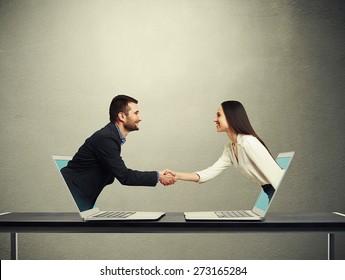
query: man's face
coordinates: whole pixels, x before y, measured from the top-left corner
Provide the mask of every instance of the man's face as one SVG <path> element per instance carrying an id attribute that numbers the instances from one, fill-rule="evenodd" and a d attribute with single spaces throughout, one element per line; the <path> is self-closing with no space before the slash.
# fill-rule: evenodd
<path id="1" fill-rule="evenodd" d="M 138 123 L 142 120 L 140 115 L 139 112 L 138 105 L 134 103 L 130 102 L 128 105 L 130 109 L 127 115 L 124 114 L 124 127 L 128 132 L 132 131 L 139 130 Z"/>

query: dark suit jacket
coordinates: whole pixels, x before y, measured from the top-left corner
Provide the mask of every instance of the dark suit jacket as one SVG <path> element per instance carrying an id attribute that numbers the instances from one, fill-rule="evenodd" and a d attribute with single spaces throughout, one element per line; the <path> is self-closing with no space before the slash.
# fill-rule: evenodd
<path id="1" fill-rule="evenodd" d="M 78 188 L 78 192 L 82 194 L 88 201 L 90 205 L 94 204 L 98 196 L 106 185 L 113 183 L 115 177 L 122 185 L 141 186 L 156 186 L 158 179 L 157 171 L 139 171 L 128 169 L 121 157 L 121 142 L 119 134 L 114 123 L 109 123 L 103 128 L 96 132 L 88 138 L 65 168 L 64 167 L 61 171 L 69 188 Z"/>

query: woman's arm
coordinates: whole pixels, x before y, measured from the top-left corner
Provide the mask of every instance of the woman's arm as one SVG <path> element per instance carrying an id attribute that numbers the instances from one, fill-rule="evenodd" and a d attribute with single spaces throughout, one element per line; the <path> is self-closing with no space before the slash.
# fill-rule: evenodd
<path id="1" fill-rule="evenodd" d="M 198 174 L 196 173 L 188 173 L 176 172 L 176 180 L 188 181 L 195 182 L 199 182 L 200 178 Z"/>
<path id="2" fill-rule="evenodd" d="M 200 178 L 198 174 L 194 172 L 195 173 L 192 173 L 176 172 L 169 169 L 166 169 L 164 173 L 165 175 L 167 174 L 171 174 L 174 178 L 175 180 L 188 181 L 195 182 L 199 182 Z"/>
<path id="3" fill-rule="evenodd" d="M 222 156 L 211 166 L 201 171 L 194 172 L 190 173 L 179 172 L 175 172 L 171 170 L 166 170 L 167 173 L 171 173 L 174 176 L 175 180 L 189 181 L 194 182 L 203 183 L 208 181 L 212 179 L 218 175 L 225 169 L 232 165 L 232 162 L 230 158 L 228 149 L 227 145 L 225 145 Z"/>

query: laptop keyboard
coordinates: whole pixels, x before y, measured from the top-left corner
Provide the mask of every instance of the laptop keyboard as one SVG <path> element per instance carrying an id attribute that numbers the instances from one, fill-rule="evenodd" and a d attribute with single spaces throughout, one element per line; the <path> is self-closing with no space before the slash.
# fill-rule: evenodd
<path id="1" fill-rule="evenodd" d="M 94 215 L 93 217 L 102 218 L 127 218 L 131 216 L 137 212 L 127 211 L 107 211 L 99 214 Z"/>
<path id="2" fill-rule="evenodd" d="M 245 211 L 240 210 L 238 211 L 218 211 L 214 213 L 220 218 L 231 218 L 246 217 L 250 217 L 255 216 Z"/>

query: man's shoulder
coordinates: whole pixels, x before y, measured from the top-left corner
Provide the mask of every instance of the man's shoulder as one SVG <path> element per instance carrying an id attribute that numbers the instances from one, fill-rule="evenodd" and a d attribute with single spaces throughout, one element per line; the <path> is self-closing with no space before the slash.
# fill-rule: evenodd
<path id="1" fill-rule="evenodd" d="M 95 132 L 91 137 L 92 138 L 100 139 L 101 138 L 112 138 L 118 141 L 120 141 L 119 135 L 118 134 L 116 130 L 115 124 L 114 124 L 110 122 L 102 128 Z"/>

